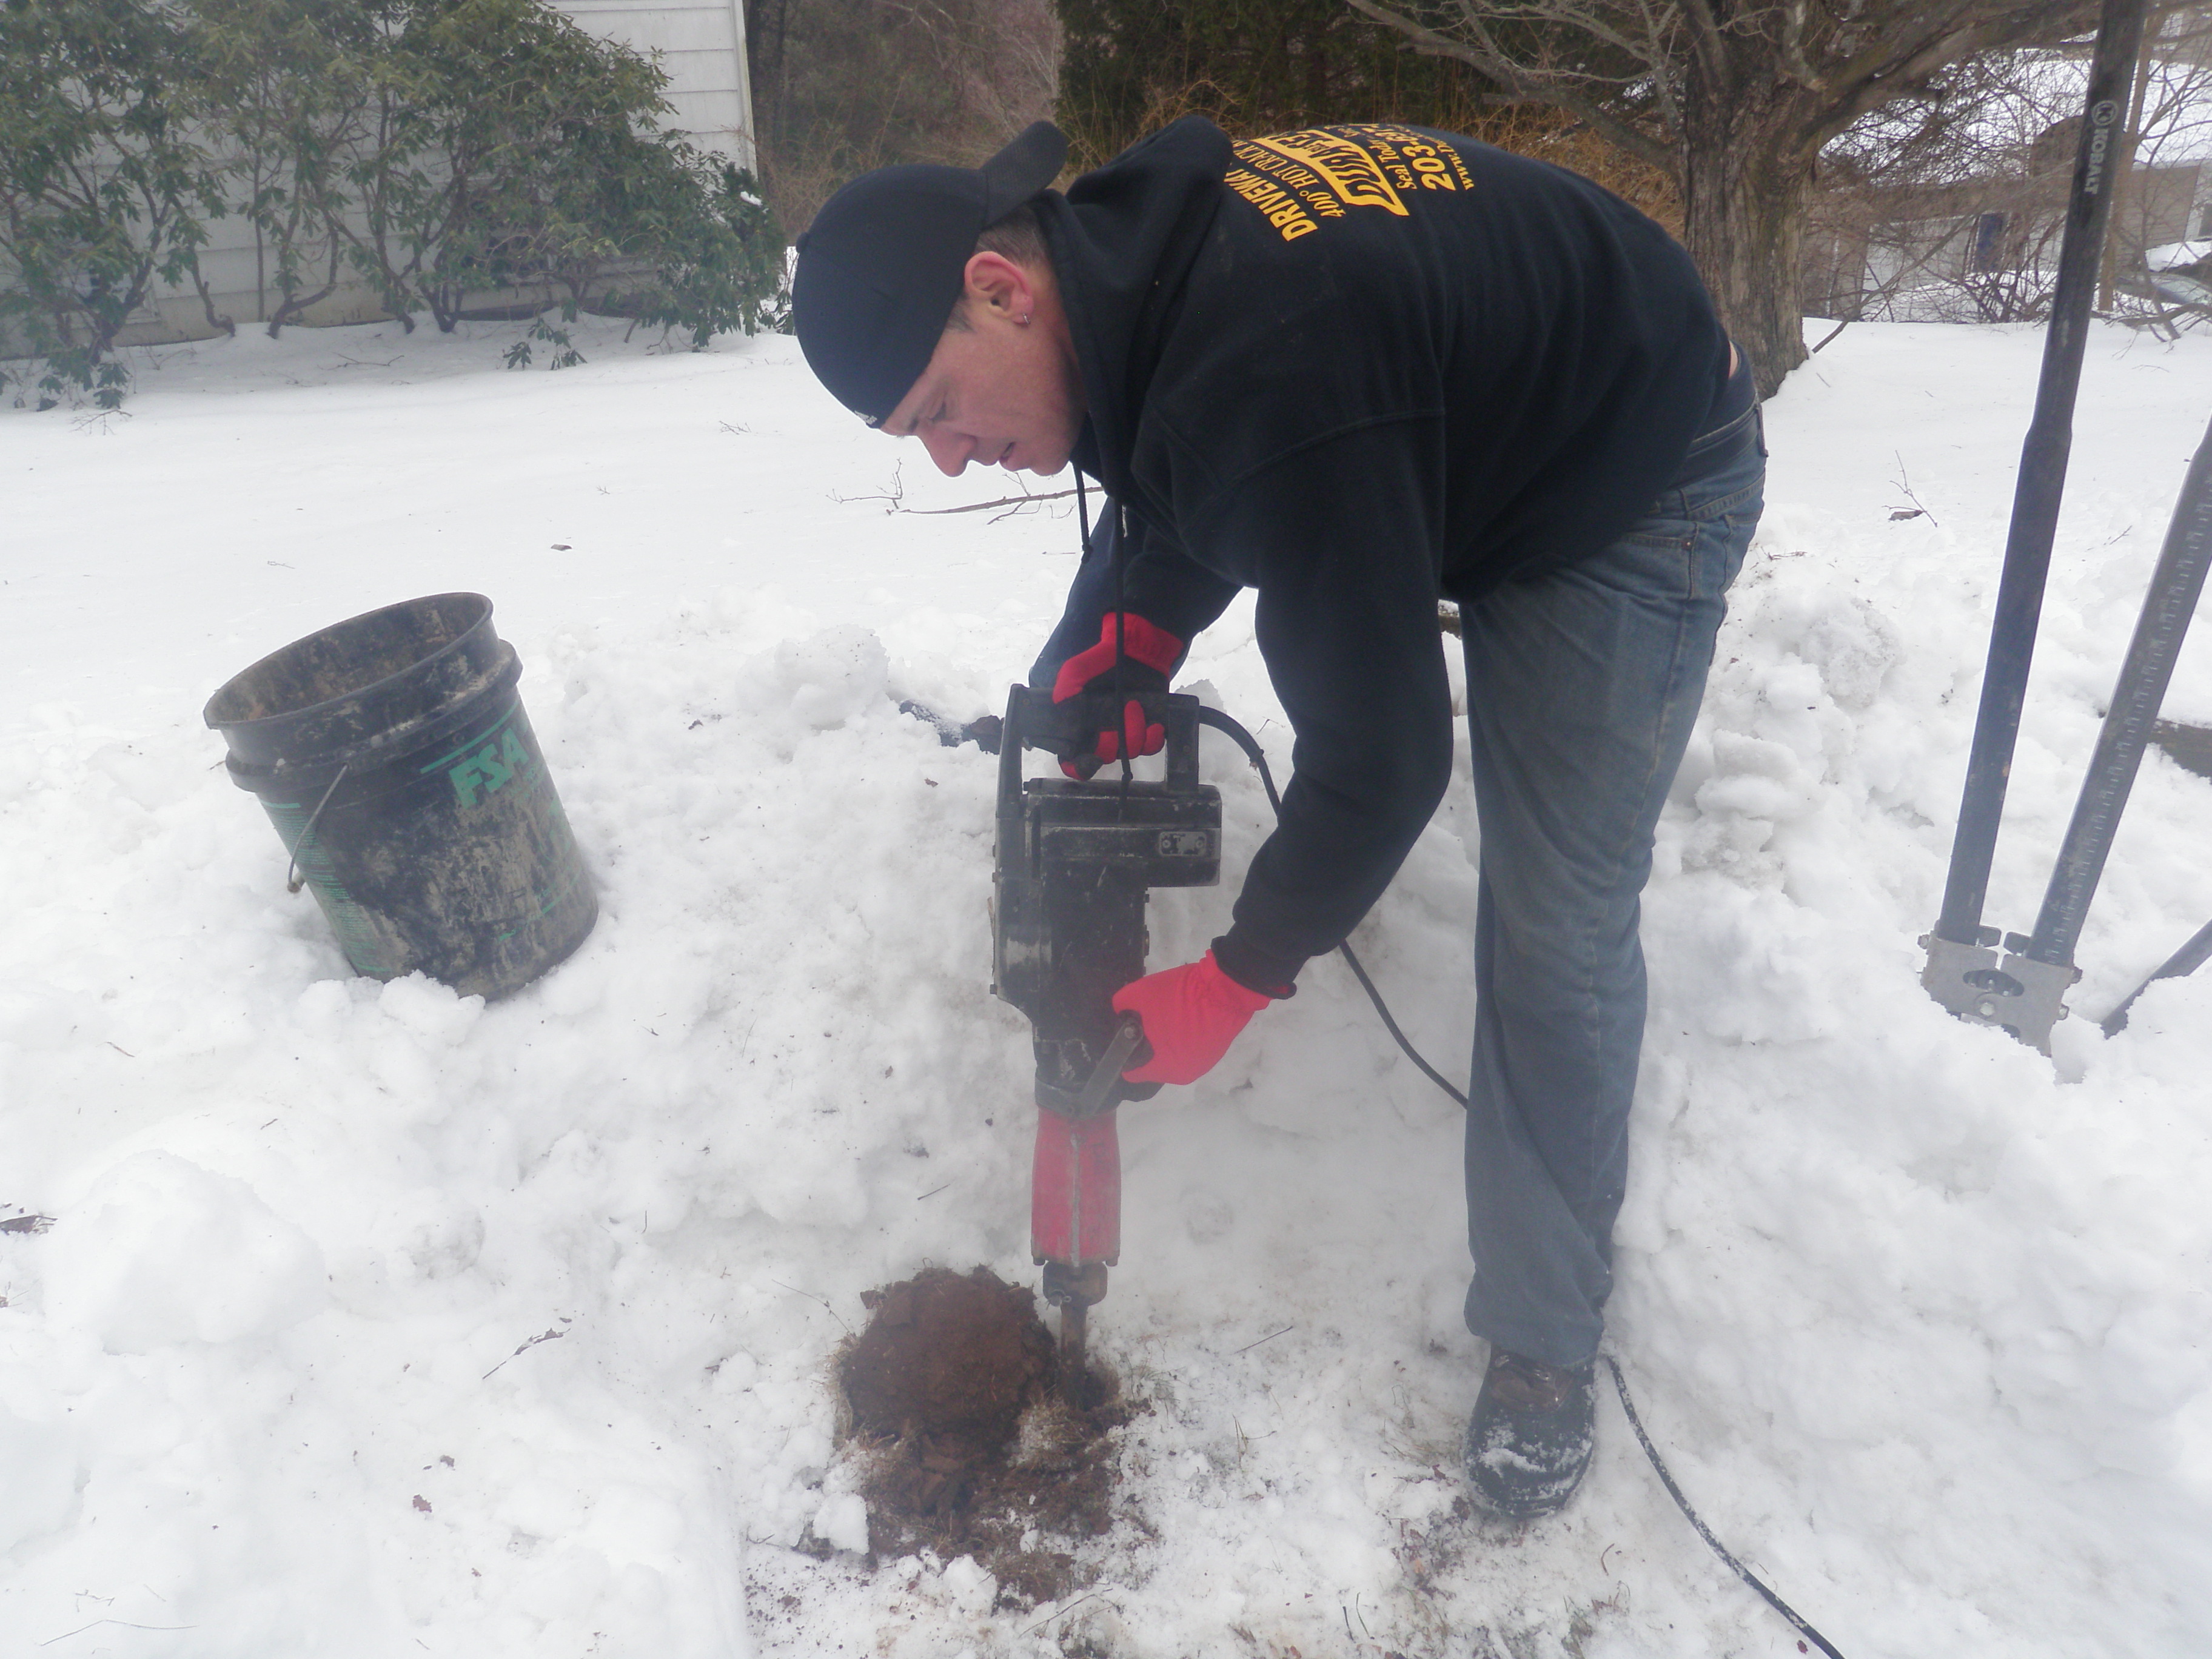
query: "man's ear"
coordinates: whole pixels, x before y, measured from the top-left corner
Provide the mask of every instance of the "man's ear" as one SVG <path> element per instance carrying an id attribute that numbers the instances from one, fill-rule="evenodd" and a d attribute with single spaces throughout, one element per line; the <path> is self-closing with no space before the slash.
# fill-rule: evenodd
<path id="1" fill-rule="evenodd" d="M 975 306 L 1001 314 L 1005 319 L 1026 321 L 1036 312 L 1036 285 L 1025 267 L 994 252 L 982 251 L 973 254 L 965 267 L 963 294 Z"/>

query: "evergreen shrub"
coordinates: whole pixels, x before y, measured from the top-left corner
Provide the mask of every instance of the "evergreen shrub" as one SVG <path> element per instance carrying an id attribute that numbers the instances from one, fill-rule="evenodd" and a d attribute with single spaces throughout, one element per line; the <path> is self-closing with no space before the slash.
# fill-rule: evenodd
<path id="1" fill-rule="evenodd" d="M 749 174 L 656 123 L 669 112 L 666 75 L 652 58 L 591 34 L 542 0 L 0 0 L 0 325 L 43 362 L 43 390 L 52 398 L 76 386 L 112 408 L 128 380 L 112 356 L 117 335 L 143 310 L 157 283 L 198 286 L 210 321 L 222 327 L 198 266 L 209 220 L 232 212 L 252 225 L 258 285 L 275 293 L 272 335 L 357 275 L 410 329 L 421 312 L 448 331 L 476 306 L 502 314 L 590 311 L 686 331 L 697 346 L 718 331 L 775 327 L 782 319 L 783 240 Z"/>

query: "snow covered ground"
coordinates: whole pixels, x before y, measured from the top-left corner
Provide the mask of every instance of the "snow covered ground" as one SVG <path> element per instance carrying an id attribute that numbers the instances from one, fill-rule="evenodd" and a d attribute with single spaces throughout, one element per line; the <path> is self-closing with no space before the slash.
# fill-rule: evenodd
<path id="1" fill-rule="evenodd" d="M 147 353 L 125 416 L 0 412 L 9 520 L 0 592 L 0 1217 L 55 1217 L 0 1237 L 0 1656 L 1790 1656 L 1798 1638 L 1720 1567 L 1670 1507 L 1608 1397 L 1591 1480 L 1568 1513 L 1521 1533 L 1454 1518 L 1456 1453 L 1480 1358 L 1465 1331 L 1457 1111 L 1395 1054 L 1340 964 L 1322 961 L 1205 1083 L 1124 1110 L 1126 1254 L 1091 1340 L 1150 1408 L 1127 1433 L 1127 1522 L 1084 1551 L 1098 1577 L 1080 1600 L 1014 1612 L 973 1563 L 798 1553 L 800 1540 L 860 1541 L 829 1366 L 868 1288 L 933 1262 L 1026 1279 L 1029 1052 L 1019 1017 L 987 995 L 991 761 L 896 712 L 901 696 L 965 719 L 993 708 L 1056 616 L 1076 540 L 1067 508 L 927 516 L 1014 489 L 996 473 L 951 481 L 832 406 L 781 338 L 667 356 L 592 333 L 582 368 L 505 373 L 507 327 L 451 339 L 365 327 Z M 1613 1335 L 1648 1423 L 1713 1527 L 1850 1656 L 2198 1654 L 2212 1597 L 2212 974 L 2155 988 L 2111 1042 L 2095 1019 L 2212 914 L 2212 785 L 2152 754 L 2089 921 L 2056 1062 L 1942 1015 L 1918 988 L 1916 939 L 1936 915 L 2039 336 L 2032 330 L 1865 325 L 1846 331 L 1768 406 L 1774 476 L 1646 905 L 1654 992 Z M 214 687 L 272 647 L 373 605 L 450 588 L 489 593 L 605 909 L 582 951 L 529 992 L 489 1009 L 428 982 L 355 980 L 198 712 Z M 2067 503 L 1988 920 L 2027 927 L 2212 389 L 2212 340 L 2092 339 Z M 1465 1065 L 1474 828 L 1462 781 L 1356 942 L 1409 1032 L 1449 1070 Z M 1241 607 L 1199 642 L 1190 672 L 1285 759 L 1288 743 Z M 1156 963 L 1193 955 L 1223 922 L 1234 884 L 1154 899 Z M 1266 827 L 1257 780 L 1211 751 L 1240 865 Z M 2166 712 L 2212 722 L 2212 647 L 2199 634 Z"/>

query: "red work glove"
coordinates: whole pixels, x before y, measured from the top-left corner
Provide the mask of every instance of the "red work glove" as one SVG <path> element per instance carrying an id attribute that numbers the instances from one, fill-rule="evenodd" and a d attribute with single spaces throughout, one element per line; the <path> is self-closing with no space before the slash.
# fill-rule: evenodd
<path id="1" fill-rule="evenodd" d="M 1168 676 L 1182 651 L 1183 642 L 1140 616 L 1122 612 L 1119 641 L 1125 690 L 1164 692 L 1169 689 Z M 1126 751 L 1131 758 L 1160 752 L 1164 742 L 1164 726 L 1145 722 L 1141 705 L 1133 699 L 1125 705 L 1121 729 L 1100 732 L 1095 754 L 1062 761 L 1062 769 L 1070 777 L 1088 778 L 1102 763 L 1119 760 Z M 1092 689 L 1110 690 L 1117 654 L 1116 615 L 1110 611 L 1103 618 L 1101 642 L 1063 661 L 1054 681 L 1053 701 L 1062 703 Z"/>
<path id="2" fill-rule="evenodd" d="M 1112 999 L 1116 1012 L 1138 1012 L 1153 1054 L 1140 1066 L 1122 1073 L 1128 1081 L 1188 1085 L 1216 1065 L 1252 1016 L 1273 999 L 1241 985 L 1219 969 L 1210 950 L 1200 960 L 1149 975 L 1124 986 Z"/>

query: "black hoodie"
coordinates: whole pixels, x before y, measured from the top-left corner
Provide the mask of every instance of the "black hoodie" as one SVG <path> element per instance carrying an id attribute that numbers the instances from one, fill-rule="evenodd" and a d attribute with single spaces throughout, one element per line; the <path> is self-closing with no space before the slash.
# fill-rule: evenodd
<path id="1" fill-rule="evenodd" d="M 1272 990 L 1345 938 L 1387 885 L 1440 799 L 1451 769 L 1451 715 L 1435 605 L 1590 556 L 1620 537 L 1672 479 L 1726 382 L 1729 347 L 1686 253 L 1652 222 L 1579 175 L 1451 135 L 1389 125 L 1335 127 L 1235 143 L 1203 118 L 1186 118 L 1037 204 L 1079 356 L 1089 418 L 1075 458 L 1127 512 L 1126 607 L 1187 641 L 1220 615 L 1239 586 L 1257 587 L 1257 638 L 1296 737 L 1280 826 L 1255 855 L 1216 960 L 1241 982 Z M 1110 514 L 1039 668 L 1095 642 L 1115 590 Z"/>

